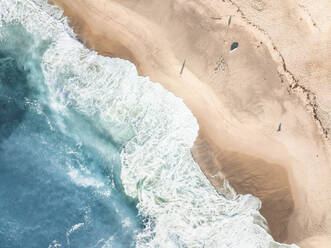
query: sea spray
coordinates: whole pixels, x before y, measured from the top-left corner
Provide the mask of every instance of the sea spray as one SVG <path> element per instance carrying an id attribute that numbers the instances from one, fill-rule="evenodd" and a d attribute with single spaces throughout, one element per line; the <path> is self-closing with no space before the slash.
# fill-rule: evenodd
<path id="1" fill-rule="evenodd" d="M 73 108 L 79 113 L 98 122 L 96 127 L 102 134 L 110 137 L 121 150 L 121 165 L 120 179 L 125 194 L 137 202 L 137 207 L 145 227 L 136 237 L 136 247 L 243 247 L 247 248 L 272 247 L 296 247 L 276 243 L 267 232 L 263 217 L 258 213 L 262 202 L 250 195 L 234 195 L 230 197 L 218 193 L 209 182 L 191 156 L 190 150 L 197 135 L 198 123 L 183 101 L 164 89 L 160 84 L 151 82 L 148 78 L 138 76 L 135 67 L 128 61 L 103 57 L 85 48 L 75 37 L 60 9 L 50 5 L 42 0 L 3 0 L 0 4 L 0 28 L 7 23 L 20 24 L 33 36 L 36 42 L 47 42 L 47 46 L 40 62 L 45 83 L 49 92 L 49 99 L 52 110 L 65 115 L 68 108 Z M 83 182 L 101 186 L 94 181 L 89 180 Z M 97 149 L 104 149 L 102 142 Z M 70 132 L 64 126 L 62 132 Z M 79 223 L 77 229 L 84 227 Z M 61 119 L 57 123 L 61 127 Z M 111 248 L 111 240 L 107 243 Z M 69 232 L 76 229 L 75 225 Z M 73 178 L 76 172 L 72 171 Z"/>

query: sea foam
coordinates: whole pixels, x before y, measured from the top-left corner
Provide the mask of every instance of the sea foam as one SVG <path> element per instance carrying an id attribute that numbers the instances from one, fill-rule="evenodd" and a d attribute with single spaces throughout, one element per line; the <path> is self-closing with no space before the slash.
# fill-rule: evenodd
<path id="1" fill-rule="evenodd" d="M 50 100 L 55 111 L 65 111 L 64 106 L 69 106 L 86 115 L 99 120 L 102 125 L 102 130 L 106 130 L 122 148 L 121 155 L 122 166 L 121 171 L 121 179 L 125 193 L 130 197 L 137 200 L 137 207 L 145 222 L 145 230 L 137 236 L 136 247 L 218 247 L 272 248 L 297 246 L 276 243 L 268 233 L 264 218 L 258 213 L 261 206 L 260 200 L 250 195 L 220 194 L 212 186 L 193 159 L 190 151 L 198 132 L 198 125 L 196 119 L 182 101 L 157 83 L 153 83 L 147 78 L 138 76 L 135 66 L 129 62 L 121 59 L 103 57 L 83 46 L 76 38 L 61 10 L 54 6 L 47 4 L 45 0 L 1 0 L 0 5 L 0 28 L 5 23 L 21 24 L 34 38 L 36 43 L 46 41 L 51 42 L 43 55 L 42 62 L 43 76 L 51 94 Z M 224 190 L 235 192 L 225 183 Z"/>

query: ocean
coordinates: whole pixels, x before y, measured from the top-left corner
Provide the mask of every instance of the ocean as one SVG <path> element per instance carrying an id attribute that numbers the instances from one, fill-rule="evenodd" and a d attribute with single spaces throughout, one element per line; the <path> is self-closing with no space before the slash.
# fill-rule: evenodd
<path id="1" fill-rule="evenodd" d="M 138 76 L 135 66 L 128 61 L 100 56 L 95 52 L 87 49 L 77 39 L 60 9 L 41 0 L 0 0 L 0 248 L 37 247 L 135 247 L 228 248 L 232 247 L 255 248 L 297 247 L 276 243 L 269 234 L 266 222 L 259 212 L 261 201 L 250 195 L 239 195 L 225 182 L 223 194 L 218 194 L 193 159 L 190 151 L 199 130 L 196 119 L 182 101 L 157 83 L 153 83 L 148 78 Z"/>

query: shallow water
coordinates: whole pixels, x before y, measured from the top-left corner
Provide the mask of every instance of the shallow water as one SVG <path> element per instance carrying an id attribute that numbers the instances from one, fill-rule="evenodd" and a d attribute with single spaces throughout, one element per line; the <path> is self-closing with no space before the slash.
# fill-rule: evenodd
<path id="1" fill-rule="evenodd" d="M 190 151 L 198 131 L 197 121 L 181 100 L 155 83 L 150 82 L 148 78 L 139 77 L 134 66 L 127 61 L 102 57 L 87 49 L 75 39 L 75 35 L 69 27 L 60 10 L 41 0 L 2 0 L 0 4 L 0 247 L 188 247 L 288 247 L 273 241 L 267 230 L 265 221 L 258 211 L 261 205 L 258 199 L 250 195 L 238 195 L 225 183 L 224 188 L 225 195 L 218 194 L 193 160 Z"/>

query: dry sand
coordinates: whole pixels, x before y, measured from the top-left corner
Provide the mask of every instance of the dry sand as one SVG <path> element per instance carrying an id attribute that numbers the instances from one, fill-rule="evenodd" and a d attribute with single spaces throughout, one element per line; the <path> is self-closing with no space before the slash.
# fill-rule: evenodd
<path id="1" fill-rule="evenodd" d="M 89 47 L 104 55 L 131 60 L 136 64 L 140 74 L 149 76 L 152 81 L 159 82 L 166 88 L 181 97 L 197 118 L 200 126 L 200 133 L 192 152 L 204 172 L 219 190 L 225 176 L 238 193 L 250 193 L 260 198 L 263 203 L 261 211 L 268 221 L 271 233 L 276 241 L 300 244 L 302 248 L 319 247 L 331 247 L 331 149 L 328 134 L 331 130 L 331 6 L 330 0 L 291 0 L 277 1 L 255 0 L 166 0 L 159 1 L 144 0 L 51 0 L 63 8 L 80 39 Z M 240 43 L 237 50 L 230 52 L 232 42 Z M 182 76 L 180 72 L 184 59 L 186 63 Z M 229 16 L 233 16 L 228 28 Z"/>

